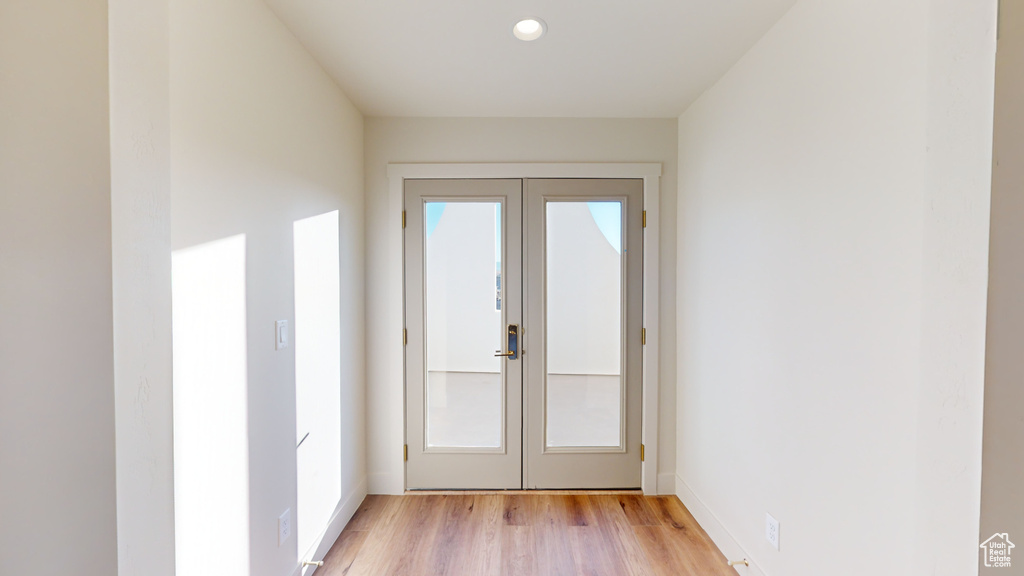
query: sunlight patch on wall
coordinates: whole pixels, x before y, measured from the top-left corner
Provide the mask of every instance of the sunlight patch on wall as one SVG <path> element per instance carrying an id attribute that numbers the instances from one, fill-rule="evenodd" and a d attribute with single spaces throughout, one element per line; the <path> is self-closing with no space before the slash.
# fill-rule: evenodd
<path id="1" fill-rule="evenodd" d="M 176 574 L 183 576 L 214 574 L 221 576 L 248 576 L 250 572 L 249 535 L 249 486 L 246 303 L 246 237 L 240 235 L 172 252 L 172 307 L 174 467 Z"/>
<path id="2" fill-rule="evenodd" d="M 334 211 L 294 222 L 295 344 L 297 449 L 297 534 L 300 559 L 307 559 L 319 543 L 341 499 L 341 385 L 339 212 Z"/>

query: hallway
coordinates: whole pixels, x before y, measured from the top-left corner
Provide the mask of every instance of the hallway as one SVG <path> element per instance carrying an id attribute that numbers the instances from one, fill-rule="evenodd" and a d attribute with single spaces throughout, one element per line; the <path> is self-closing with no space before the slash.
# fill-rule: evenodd
<path id="1" fill-rule="evenodd" d="M 542 0 L 536 3 L 276 0 L 10 0 L 0 3 L 0 446 L 0 576 L 321 576 L 332 574 L 671 574 L 759 576 L 989 576 L 987 542 L 1020 543 L 1024 529 L 1024 354 L 1024 143 L 1024 43 L 1024 4 L 989 0 L 656 0 L 645 2 Z M 642 180 L 641 192 L 549 191 L 532 203 L 530 190 L 582 180 Z M 415 193 L 416 181 L 518 181 L 518 190 Z M 465 263 L 463 252 L 481 257 L 471 284 L 430 284 L 432 263 Z M 483 204 L 474 241 L 441 242 L 460 204 Z M 642 489 L 642 493 L 431 493 L 416 489 Z M 458 337 L 482 362 L 429 361 Z M 526 42 L 512 31 L 530 20 L 544 36 Z M 597 367 L 556 359 L 580 351 L 603 361 Z M 493 323 L 483 336 L 469 329 L 478 317 Z"/>

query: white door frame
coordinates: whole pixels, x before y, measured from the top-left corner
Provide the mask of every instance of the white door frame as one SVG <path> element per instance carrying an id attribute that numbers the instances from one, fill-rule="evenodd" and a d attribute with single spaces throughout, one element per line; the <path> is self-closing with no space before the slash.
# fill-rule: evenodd
<path id="1" fill-rule="evenodd" d="M 389 413 L 393 416 L 391 435 L 405 445 L 405 357 L 402 333 L 405 328 L 404 311 L 404 245 L 401 225 L 404 206 L 404 179 L 538 178 L 643 178 L 646 225 L 644 230 L 643 301 L 643 323 L 646 333 L 646 344 L 643 348 L 643 413 L 642 434 L 645 456 L 642 466 L 641 486 L 645 494 L 657 494 L 659 359 L 659 214 L 661 163 L 462 163 L 443 164 L 431 163 L 390 163 L 388 167 L 389 191 L 389 221 L 397 223 L 389 235 L 387 260 L 389 287 L 382 296 L 388 298 L 387 309 L 391 311 L 388 332 L 396 335 L 387 353 L 391 366 L 403 366 L 402 370 L 394 370 L 388 380 Z M 393 464 L 387 467 L 398 472 L 374 483 L 378 493 L 401 494 L 405 491 L 404 446 L 395 446 Z"/>

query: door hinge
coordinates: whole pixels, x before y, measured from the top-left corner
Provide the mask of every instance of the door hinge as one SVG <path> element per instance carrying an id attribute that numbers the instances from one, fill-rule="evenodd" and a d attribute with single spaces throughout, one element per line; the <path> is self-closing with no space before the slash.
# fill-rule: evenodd
<path id="1" fill-rule="evenodd" d="M 404 456 L 404 461 L 408 461 L 408 445 L 406 444 L 405 443 L 403 452 Z"/>
<path id="2" fill-rule="evenodd" d="M 403 344 L 406 345 L 408 344 L 408 334 L 407 329 L 403 329 Z"/>
<path id="3" fill-rule="evenodd" d="M 644 460 L 645 462 L 645 448 L 644 444 L 641 444 L 640 453 L 642 463 Z"/>
<path id="4" fill-rule="evenodd" d="M 642 227 L 646 229 L 647 224 L 647 220 L 646 211 L 645 209 L 642 213 Z"/>
<path id="5" fill-rule="evenodd" d="M 403 210 L 402 213 L 402 227 L 403 229 L 406 228 L 406 211 Z"/>
<path id="6" fill-rule="evenodd" d="M 646 345 L 646 330 L 644 327 L 642 330 L 642 336 L 641 341 L 642 339 L 642 345 Z"/>

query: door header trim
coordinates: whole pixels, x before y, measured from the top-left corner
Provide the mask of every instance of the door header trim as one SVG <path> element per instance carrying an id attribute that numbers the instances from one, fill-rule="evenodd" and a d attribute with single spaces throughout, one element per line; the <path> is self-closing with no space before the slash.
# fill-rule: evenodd
<path id="1" fill-rule="evenodd" d="M 422 179 L 443 178 L 447 179 L 498 178 L 659 178 L 662 174 L 662 163 L 465 163 L 447 164 L 425 163 L 392 163 L 387 166 L 389 179 Z"/>

